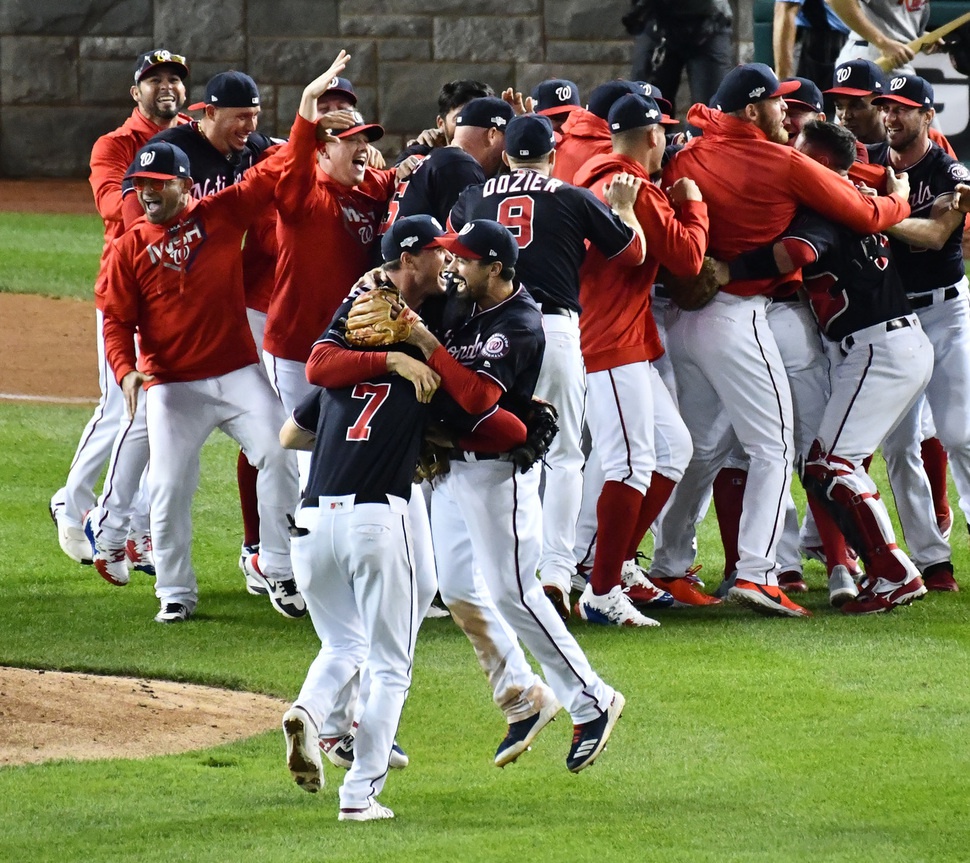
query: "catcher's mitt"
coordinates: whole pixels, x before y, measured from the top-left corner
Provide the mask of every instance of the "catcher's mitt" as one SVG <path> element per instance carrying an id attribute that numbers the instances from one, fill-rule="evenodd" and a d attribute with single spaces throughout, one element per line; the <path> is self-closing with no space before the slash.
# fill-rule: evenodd
<path id="1" fill-rule="evenodd" d="M 414 482 L 419 483 L 425 480 L 431 480 L 450 472 L 450 453 L 456 442 L 449 437 L 449 432 L 442 425 L 429 425 L 425 432 L 415 471 Z"/>
<path id="2" fill-rule="evenodd" d="M 392 288 L 382 287 L 366 291 L 356 298 L 348 314 L 345 331 L 348 344 L 358 347 L 376 347 L 394 344 L 405 340 L 409 337 L 413 325 L 420 320 L 419 316 L 409 308 L 400 293 Z"/>
<path id="3" fill-rule="evenodd" d="M 682 309 L 690 311 L 697 310 L 707 305 L 719 291 L 720 286 L 715 274 L 714 261 L 711 257 L 705 256 L 700 273 L 696 276 L 686 277 L 676 276 L 663 266 L 658 273 L 657 281 L 663 284 L 673 302 Z"/>
<path id="4" fill-rule="evenodd" d="M 510 451 L 511 460 L 518 466 L 522 473 L 526 472 L 538 461 L 543 459 L 559 429 L 557 422 L 558 416 L 555 406 L 545 401 L 534 398 L 527 407 L 526 414 L 522 419 L 527 429 L 527 437 L 524 443 Z"/>

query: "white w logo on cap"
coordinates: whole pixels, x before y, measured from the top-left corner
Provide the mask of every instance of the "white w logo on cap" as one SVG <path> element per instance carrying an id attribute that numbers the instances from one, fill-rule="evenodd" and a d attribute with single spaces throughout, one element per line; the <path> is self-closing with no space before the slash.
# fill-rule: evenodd
<path id="1" fill-rule="evenodd" d="M 565 101 L 571 98 L 572 94 L 572 89 L 568 86 L 562 86 L 557 88 L 555 92 L 558 99 Z"/>
<path id="2" fill-rule="evenodd" d="M 893 91 L 898 90 L 903 88 L 907 82 L 907 77 L 900 76 L 892 79 L 890 83 L 890 90 Z"/>
<path id="3" fill-rule="evenodd" d="M 334 77 L 331 81 L 329 85 L 329 88 L 334 88 L 339 86 L 339 79 L 338 77 Z"/>
<path id="4" fill-rule="evenodd" d="M 141 167 L 146 167 L 153 162 L 156 155 L 154 151 L 149 151 L 141 154 L 139 160 Z"/>
<path id="5" fill-rule="evenodd" d="M 852 71 L 849 67 L 845 67 L 838 70 L 836 74 L 836 80 L 840 83 L 844 83 L 850 76 Z"/>

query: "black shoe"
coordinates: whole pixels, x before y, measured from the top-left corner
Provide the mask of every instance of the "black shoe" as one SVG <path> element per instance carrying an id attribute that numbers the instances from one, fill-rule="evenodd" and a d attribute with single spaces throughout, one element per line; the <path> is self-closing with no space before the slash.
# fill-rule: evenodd
<path id="1" fill-rule="evenodd" d="M 522 720 L 509 724 L 506 737 L 500 743 L 495 755 L 494 762 L 496 766 L 503 767 L 515 761 L 519 756 L 530 748 L 530 744 L 544 727 L 555 718 L 561 707 L 558 700 L 554 700 L 532 715 Z"/>
<path id="2" fill-rule="evenodd" d="M 192 615 L 192 611 L 185 605 L 180 603 L 166 603 L 161 606 L 161 610 L 154 618 L 154 622 L 165 623 L 176 623 L 185 621 Z"/>
<path id="3" fill-rule="evenodd" d="M 567 768 L 572 772 L 576 773 L 593 763 L 605 747 L 615 725 L 625 706 L 625 697 L 617 690 L 608 709 L 598 718 L 574 727 L 573 742 L 566 760 Z"/>

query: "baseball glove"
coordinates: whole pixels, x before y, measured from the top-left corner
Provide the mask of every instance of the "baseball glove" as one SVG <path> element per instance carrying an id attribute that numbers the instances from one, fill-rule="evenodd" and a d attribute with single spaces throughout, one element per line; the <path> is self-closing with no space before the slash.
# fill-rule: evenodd
<path id="1" fill-rule="evenodd" d="M 447 430 L 441 426 L 430 425 L 426 428 L 415 472 L 414 482 L 419 483 L 425 480 L 431 480 L 450 472 L 450 454 L 455 442 Z"/>
<path id="2" fill-rule="evenodd" d="M 701 309 L 708 304 L 719 291 L 720 285 L 716 277 L 714 261 L 711 257 L 705 256 L 700 272 L 697 276 L 684 277 L 676 276 L 663 266 L 658 273 L 657 281 L 664 285 L 674 303 L 682 309 L 690 311 Z"/>
<path id="3" fill-rule="evenodd" d="M 526 415 L 522 418 L 527 430 L 527 437 L 524 443 L 510 451 L 510 457 L 523 474 L 527 472 L 536 462 L 544 458 L 559 430 L 557 423 L 558 415 L 554 406 L 543 400 L 534 398 L 525 410 Z"/>
<path id="4" fill-rule="evenodd" d="M 348 344 L 357 347 L 376 347 L 390 345 L 406 340 L 410 335 L 413 325 L 420 320 L 419 316 L 409 308 L 400 293 L 393 289 L 384 287 L 366 291 L 356 298 L 348 314 L 345 331 Z"/>

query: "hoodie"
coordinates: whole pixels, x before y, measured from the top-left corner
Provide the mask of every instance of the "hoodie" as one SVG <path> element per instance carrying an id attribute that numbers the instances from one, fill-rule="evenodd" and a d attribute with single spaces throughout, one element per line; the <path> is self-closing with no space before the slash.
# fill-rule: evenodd
<path id="1" fill-rule="evenodd" d="M 565 182 L 574 183 L 574 177 L 579 169 L 592 156 L 611 152 L 612 148 L 611 138 L 607 122 L 586 109 L 578 108 L 572 111 L 562 127 L 561 133 L 562 139 L 556 146 L 556 162 L 551 173 L 554 177 Z"/>

